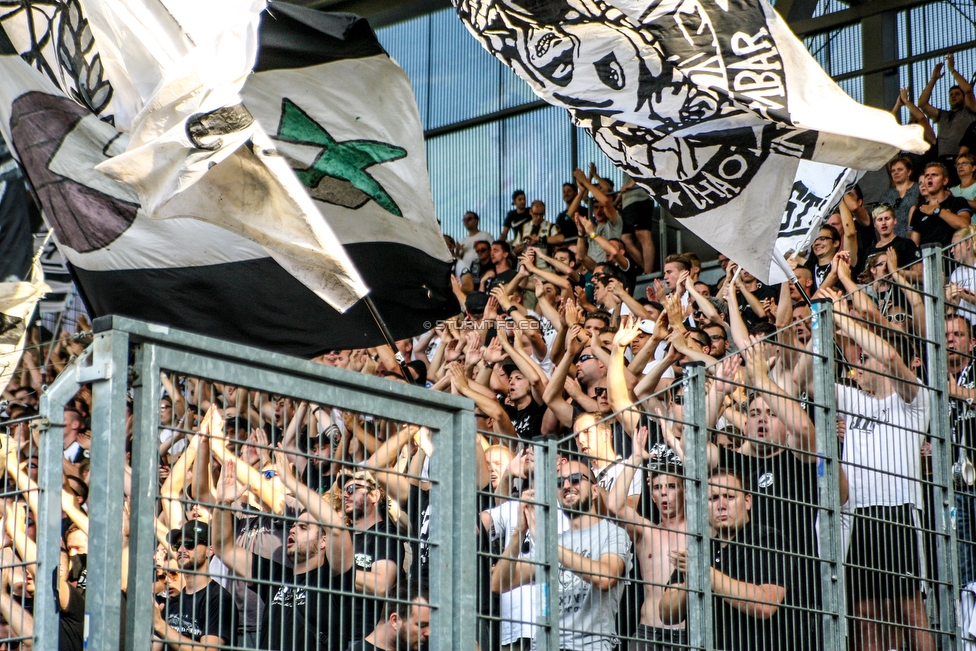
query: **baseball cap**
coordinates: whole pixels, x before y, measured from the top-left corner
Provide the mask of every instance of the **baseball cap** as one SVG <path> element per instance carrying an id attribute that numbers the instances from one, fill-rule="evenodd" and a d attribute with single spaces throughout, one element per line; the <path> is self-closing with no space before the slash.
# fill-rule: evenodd
<path id="1" fill-rule="evenodd" d="M 489 297 L 486 293 L 479 291 L 473 291 L 466 296 L 465 303 L 465 310 L 472 314 L 483 314 L 488 303 Z"/>
<path id="2" fill-rule="evenodd" d="M 191 540 L 195 540 L 197 544 L 210 545 L 210 527 L 206 523 L 196 520 L 189 520 L 179 529 L 174 529 L 170 531 L 167 537 L 169 543 L 173 544 L 179 541 Z"/>
<path id="3" fill-rule="evenodd" d="M 644 319 L 638 322 L 638 328 L 646 334 L 653 334 L 655 327 L 655 322 L 648 319 Z"/>
<path id="4" fill-rule="evenodd" d="M 510 376 L 513 372 L 517 372 L 521 374 L 522 373 L 519 369 L 517 365 L 513 363 L 504 363 L 502 368 L 506 374 Z"/>

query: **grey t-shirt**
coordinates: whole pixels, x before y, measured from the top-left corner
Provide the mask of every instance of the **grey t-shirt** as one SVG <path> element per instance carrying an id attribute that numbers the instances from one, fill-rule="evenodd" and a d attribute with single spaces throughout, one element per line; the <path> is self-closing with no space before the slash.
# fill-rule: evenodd
<path id="1" fill-rule="evenodd" d="M 610 651 L 617 645 L 616 632 L 616 615 L 626 580 L 622 578 L 608 591 L 601 591 L 578 575 L 560 566 L 559 573 L 559 594 L 560 648 L 578 651 Z M 623 576 L 629 574 L 632 559 L 630 539 L 623 529 L 605 520 L 600 520 L 596 525 L 580 530 L 569 529 L 558 535 L 558 545 L 593 560 L 599 560 L 603 555 L 614 554 L 623 559 L 625 566 Z"/>
<path id="2" fill-rule="evenodd" d="M 611 223 L 609 220 L 603 223 L 596 224 L 594 229 L 596 234 L 601 236 L 608 240 L 616 239 L 620 239 L 622 235 L 624 226 L 622 217 L 619 214 L 615 223 Z M 588 249 L 587 253 L 589 257 L 599 264 L 605 262 L 607 258 L 605 250 L 593 239 L 588 240 Z"/>
<path id="3" fill-rule="evenodd" d="M 936 123 L 938 128 L 937 144 L 939 156 L 955 156 L 958 151 L 960 141 L 971 123 L 976 122 L 976 113 L 965 107 L 955 112 L 940 109 Z"/>

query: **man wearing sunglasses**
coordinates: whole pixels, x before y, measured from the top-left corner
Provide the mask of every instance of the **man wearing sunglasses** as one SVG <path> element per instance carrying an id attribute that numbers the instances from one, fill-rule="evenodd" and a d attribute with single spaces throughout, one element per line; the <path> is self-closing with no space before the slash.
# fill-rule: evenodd
<path id="1" fill-rule="evenodd" d="M 480 243 L 484 242 L 485 253 L 486 257 L 490 248 L 490 244 L 495 238 L 489 233 L 480 230 L 480 216 L 472 211 L 467 211 L 462 218 L 462 224 L 465 228 L 468 235 L 458 242 L 462 251 L 461 258 L 468 268 L 480 258 L 480 256 L 476 249 Z"/>
<path id="2" fill-rule="evenodd" d="M 169 597 L 160 609 L 153 610 L 153 628 L 156 638 L 153 643 L 153 651 L 162 651 L 164 647 L 176 651 L 205 650 L 232 643 L 235 627 L 233 598 L 228 591 L 210 578 L 210 559 L 213 553 L 210 543 L 210 528 L 206 523 L 196 520 L 187 522 L 180 528 L 169 532 L 168 539 L 184 579 L 184 586 L 178 595 Z"/>
<path id="3" fill-rule="evenodd" d="M 625 531 L 600 516 L 596 510 L 599 489 L 591 469 L 583 462 L 571 460 L 559 466 L 556 479 L 558 504 L 570 519 L 570 528 L 558 535 L 559 589 L 558 613 L 560 632 L 559 649 L 581 651 L 590 649 L 611 648 L 615 642 L 617 612 L 632 558 L 630 541 Z M 535 507 L 524 503 L 515 535 L 493 570 L 491 580 L 493 592 L 501 592 L 535 581 L 537 565 L 520 560 L 523 556 L 522 544 L 527 534 L 535 541 Z M 527 556 L 538 557 L 531 543 Z"/>
<path id="4" fill-rule="evenodd" d="M 353 474 L 341 476 L 343 514 L 353 529 L 353 544 L 355 556 L 355 583 L 356 597 L 347 596 L 341 600 L 340 613 L 352 615 L 352 639 L 359 640 L 375 627 L 383 603 L 380 598 L 390 594 L 395 588 L 402 563 L 402 544 L 397 531 L 389 519 L 385 502 L 385 498 L 372 474 L 366 471 L 358 471 Z"/>

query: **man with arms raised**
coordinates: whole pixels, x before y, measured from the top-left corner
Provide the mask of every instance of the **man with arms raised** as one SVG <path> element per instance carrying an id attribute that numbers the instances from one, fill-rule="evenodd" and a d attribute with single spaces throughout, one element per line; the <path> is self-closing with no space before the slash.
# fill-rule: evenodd
<path id="1" fill-rule="evenodd" d="M 235 545 L 232 506 L 239 497 L 233 460 L 224 464 L 215 499 L 212 524 L 216 555 L 235 575 L 254 580 L 254 588 L 264 603 L 258 648 L 267 651 L 316 651 L 341 649 L 340 641 L 351 623 L 347 618 L 332 613 L 335 600 L 330 590 L 350 594 L 355 582 L 353 542 L 342 517 L 319 495 L 300 483 L 286 467 L 281 453 L 277 453 L 276 472 L 305 510 L 292 525 L 287 538 L 286 549 L 291 565 L 284 559 L 265 559 Z"/>
<path id="2" fill-rule="evenodd" d="M 593 472 L 586 464 L 579 461 L 567 461 L 557 470 L 557 494 L 559 505 L 570 518 L 570 528 L 558 536 L 560 649 L 576 651 L 609 650 L 614 647 L 616 615 L 631 559 L 630 542 L 625 531 L 599 516 L 596 511 L 598 488 Z M 537 564 L 521 560 L 526 531 L 535 542 L 535 506 L 524 504 L 517 530 L 492 572 L 492 592 L 500 592 L 535 581 Z M 538 553 L 530 547 L 529 556 L 538 557 Z"/>

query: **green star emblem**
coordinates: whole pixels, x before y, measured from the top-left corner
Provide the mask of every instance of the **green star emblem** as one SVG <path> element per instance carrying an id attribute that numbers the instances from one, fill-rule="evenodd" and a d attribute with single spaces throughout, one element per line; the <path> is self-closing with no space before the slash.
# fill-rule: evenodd
<path id="1" fill-rule="evenodd" d="M 365 170 L 371 166 L 397 160 L 406 157 L 407 151 L 400 147 L 372 140 L 350 140 L 338 142 L 319 124 L 293 102 L 284 97 L 276 139 L 280 141 L 322 148 L 312 164 L 305 169 L 293 160 L 292 165 L 298 177 L 309 190 L 314 198 L 345 207 L 357 209 L 370 200 L 375 201 L 382 208 L 394 215 L 402 217 L 402 212 L 396 203 L 381 185 Z"/>

